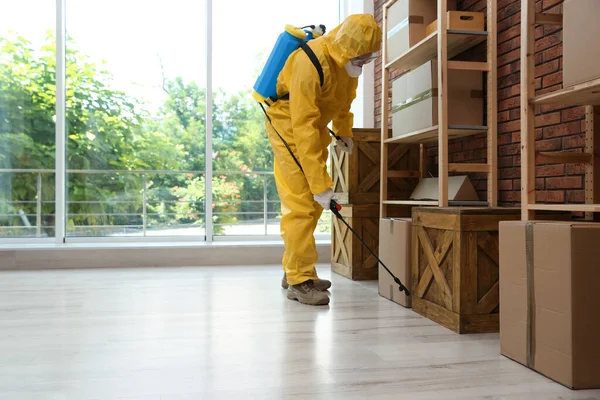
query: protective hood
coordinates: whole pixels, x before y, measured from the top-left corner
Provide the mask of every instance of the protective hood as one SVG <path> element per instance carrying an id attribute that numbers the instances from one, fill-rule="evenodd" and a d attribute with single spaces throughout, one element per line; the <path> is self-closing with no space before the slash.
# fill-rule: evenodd
<path id="1" fill-rule="evenodd" d="M 365 54 L 379 51 L 381 47 L 382 37 L 382 31 L 371 14 L 355 14 L 349 16 L 339 25 L 323 37 L 325 41 L 331 56 L 339 67 L 342 67 L 351 59 Z"/>

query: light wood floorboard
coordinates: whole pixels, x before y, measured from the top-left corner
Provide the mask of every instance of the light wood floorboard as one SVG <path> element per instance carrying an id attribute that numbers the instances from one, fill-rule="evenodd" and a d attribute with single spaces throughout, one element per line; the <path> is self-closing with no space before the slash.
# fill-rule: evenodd
<path id="1" fill-rule="evenodd" d="M 279 267 L 227 267 L 65 270 L 0 272 L 0 400 L 93 399 L 163 400 L 206 399 L 386 399 L 428 400 L 438 399 L 525 400 L 584 400 L 600 399 L 600 391 L 572 391 L 499 355 L 498 334 L 458 335 L 414 313 L 378 296 L 376 282 L 359 283 L 334 275 L 329 307 L 311 307 L 287 300 L 280 284 L 281 273 Z M 322 277 L 331 277 L 328 268 L 321 266 Z"/>

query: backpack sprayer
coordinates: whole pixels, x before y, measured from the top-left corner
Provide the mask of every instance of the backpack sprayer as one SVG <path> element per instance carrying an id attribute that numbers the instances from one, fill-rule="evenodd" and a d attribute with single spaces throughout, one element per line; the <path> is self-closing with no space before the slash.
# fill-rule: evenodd
<path id="1" fill-rule="evenodd" d="M 279 100 L 289 100 L 289 93 L 277 98 L 276 88 L 278 76 L 290 55 L 299 48 L 305 52 L 318 71 L 321 86 L 323 85 L 324 77 L 322 68 L 315 54 L 306 43 L 312 39 L 322 36 L 327 28 L 323 25 L 310 25 L 300 28 L 287 25 L 284 32 L 280 34 L 262 72 L 254 85 L 253 96 L 259 103 L 266 117 L 301 171 L 304 175 L 303 168 L 288 144 L 276 129 L 267 113 L 263 103 L 269 106 Z M 403 284 L 387 267 L 374 252 L 350 226 L 341 215 L 342 206 L 332 199 L 330 203 L 330 210 L 352 233 L 377 260 L 392 277 L 395 283 L 399 285 L 399 290 L 405 292 L 408 297 L 410 293 Z M 342 139 L 329 129 L 330 133 L 338 140 Z"/>

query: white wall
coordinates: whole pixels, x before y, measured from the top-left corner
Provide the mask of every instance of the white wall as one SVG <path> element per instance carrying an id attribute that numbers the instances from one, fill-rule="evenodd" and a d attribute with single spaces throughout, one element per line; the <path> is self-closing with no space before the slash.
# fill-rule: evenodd
<path id="1" fill-rule="evenodd" d="M 355 114 L 354 123 L 354 128 L 372 128 L 375 126 L 374 119 L 374 61 L 363 68 L 363 72 L 359 80 L 359 84 L 357 92 L 357 97 L 352 106 L 351 111 Z M 374 13 L 374 7 L 373 0 L 340 0 L 340 19 L 342 20 L 349 15 L 360 13 Z"/>

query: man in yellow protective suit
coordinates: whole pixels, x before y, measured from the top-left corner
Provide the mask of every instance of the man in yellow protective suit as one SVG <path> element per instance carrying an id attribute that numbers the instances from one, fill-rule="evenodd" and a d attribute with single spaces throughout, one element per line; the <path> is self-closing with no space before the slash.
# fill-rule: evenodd
<path id="1" fill-rule="evenodd" d="M 319 279 L 315 267 L 318 258 L 314 234 L 319 219 L 324 209 L 328 209 L 333 195 L 331 178 L 327 172 L 328 147 L 332 141 L 327 125 L 333 121 L 333 130 L 341 139 L 335 144 L 348 153 L 352 151 L 353 114 L 349 110 L 355 97 L 360 73 L 363 65 L 375 59 L 381 46 L 382 32 L 371 14 L 358 14 L 350 16 L 329 33 L 308 42 L 323 69 L 323 86 L 317 70 L 303 49 L 299 49 L 290 55 L 278 77 L 277 86 L 278 97 L 289 92 L 289 99 L 277 101 L 266 110 L 273 126 L 267 122 L 266 127 L 275 158 L 274 169 L 276 183 L 282 207 L 281 234 L 285 245 L 285 253 L 282 261 L 284 270 L 283 287 L 287 289 L 287 298 L 311 305 L 324 305 L 330 303 L 326 291 L 331 285 L 330 281 Z M 301 170 L 289 151 L 292 152 L 302 168 Z M 282 139 L 289 145 L 288 150 Z"/>

